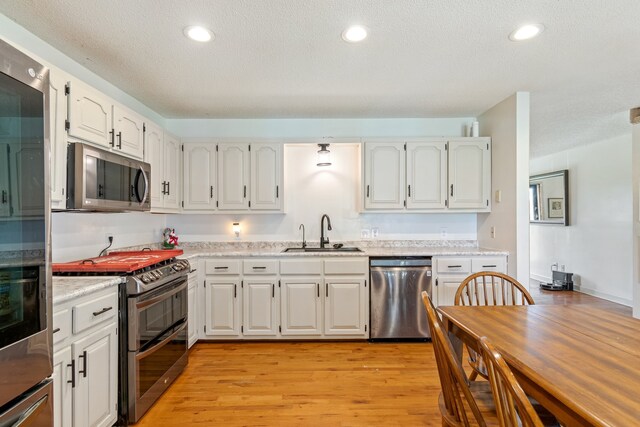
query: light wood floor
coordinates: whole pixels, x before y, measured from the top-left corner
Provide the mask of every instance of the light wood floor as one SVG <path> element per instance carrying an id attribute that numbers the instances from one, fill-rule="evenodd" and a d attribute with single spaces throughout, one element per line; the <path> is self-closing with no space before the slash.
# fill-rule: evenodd
<path id="1" fill-rule="evenodd" d="M 353 426 L 438 426 L 442 424 L 436 401 L 440 388 L 431 343 L 310 342 L 246 342 L 242 343 L 198 343 L 192 348 L 188 368 L 142 419 L 137 426 Z M 533 291 L 533 296 L 538 304 L 553 303 L 579 303 L 594 304 L 606 309 L 630 315 L 630 308 L 574 292 L 556 293 Z"/>

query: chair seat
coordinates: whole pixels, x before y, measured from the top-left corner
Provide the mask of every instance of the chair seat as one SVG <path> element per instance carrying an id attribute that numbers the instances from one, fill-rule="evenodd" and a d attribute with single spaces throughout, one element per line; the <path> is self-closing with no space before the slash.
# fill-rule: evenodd
<path id="1" fill-rule="evenodd" d="M 500 425 L 496 413 L 495 404 L 490 385 L 488 381 L 477 381 L 469 383 L 472 394 L 483 417 L 487 427 Z M 553 427 L 560 426 L 554 416 L 538 403 L 536 400 L 530 399 L 544 426 Z M 439 408 L 442 415 L 443 413 L 443 425 L 454 427 L 459 427 L 463 425 L 447 415 L 446 408 L 442 393 L 439 394 Z M 473 413 L 465 406 L 468 420 L 476 425 Z"/>

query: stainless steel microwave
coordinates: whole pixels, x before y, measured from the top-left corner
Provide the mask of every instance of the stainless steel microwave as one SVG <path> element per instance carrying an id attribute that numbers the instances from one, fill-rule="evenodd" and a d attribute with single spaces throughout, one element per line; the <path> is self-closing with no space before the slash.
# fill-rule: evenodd
<path id="1" fill-rule="evenodd" d="M 126 211 L 150 211 L 150 185 L 151 171 L 148 163 L 132 159 L 81 143 L 69 143 L 67 157 L 67 182 L 68 186 L 67 209 L 78 210 L 119 212 Z"/>

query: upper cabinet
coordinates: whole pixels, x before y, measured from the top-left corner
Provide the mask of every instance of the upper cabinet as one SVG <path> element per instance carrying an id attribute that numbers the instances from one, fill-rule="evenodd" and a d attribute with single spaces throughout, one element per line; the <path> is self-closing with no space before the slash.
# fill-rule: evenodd
<path id="1" fill-rule="evenodd" d="M 148 122 L 144 135 L 144 145 L 145 161 L 151 165 L 151 210 L 157 212 L 176 212 L 179 208 L 179 202 L 181 199 L 181 177 L 180 168 L 181 162 L 180 143 L 178 139 L 171 135 L 164 132 L 161 128 L 154 124 Z"/>
<path id="2" fill-rule="evenodd" d="M 364 142 L 364 156 L 363 207 L 368 211 L 429 212 L 439 211 L 484 212 L 490 211 L 491 171 L 491 138 L 467 138 L 447 139 L 430 138 L 405 141 L 388 141 Z"/>
<path id="3" fill-rule="evenodd" d="M 283 162 L 282 144 L 277 142 L 246 143 L 242 142 L 185 142 L 183 148 L 184 159 L 183 168 L 184 172 L 183 207 L 184 211 L 199 212 L 229 212 L 233 211 L 270 212 L 281 212 L 283 208 Z"/>
<path id="4" fill-rule="evenodd" d="M 65 123 L 67 115 L 67 99 L 65 95 L 65 86 L 68 80 L 68 76 L 64 73 L 57 69 L 51 67 L 50 72 L 49 86 L 50 108 L 50 121 L 51 161 L 50 174 L 51 200 L 53 208 L 66 208 L 66 161 L 67 151 Z"/>
<path id="5" fill-rule="evenodd" d="M 69 136 L 93 143 L 131 157 L 143 158 L 143 147 L 144 119 L 134 112 L 118 104 L 100 92 L 78 80 L 68 81 L 66 89 L 68 100 L 67 128 Z"/>

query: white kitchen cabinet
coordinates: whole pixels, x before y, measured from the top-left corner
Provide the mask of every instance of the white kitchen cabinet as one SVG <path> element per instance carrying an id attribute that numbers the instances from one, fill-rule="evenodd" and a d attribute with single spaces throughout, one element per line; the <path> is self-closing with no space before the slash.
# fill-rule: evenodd
<path id="1" fill-rule="evenodd" d="M 447 192 L 447 159 L 446 140 L 430 142 L 407 142 L 406 164 L 407 186 L 407 209 L 446 209 Z"/>
<path id="2" fill-rule="evenodd" d="M 446 276 L 438 277 L 436 285 L 437 295 L 437 302 L 436 306 L 448 306 L 455 305 L 455 295 L 460 284 L 468 275 L 463 275 L 461 276 Z"/>
<path id="3" fill-rule="evenodd" d="M 53 393 L 55 397 L 53 401 L 53 414 L 54 418 L 53 423 L 54 427 L 68 427 L 73 425 L 73 385 L 75 364 L 70 346 L 66 346 L 53 354 L 53 371 L 52 376 L 54 389 Z"/>
<path id="4" fill-rule="evenodd" d="M 250 145 L 250 173 L 251 177 L 250 188 L 250 195 L 251 210 L 278 211 L 282 209 L 282 191 L 283 187 L 282 176 L 282 144 L 274 143 L 258 143 Z"/>
<path id="5" fill-rule="evenodd" d="M 117 327 L 117 310 L 118 290 L 116 286 L 102 291 L 65 302 L 53 308 L 53 338 L 54 368 L 53 372 L 54 400 L 54 426 L 111 426 L 117 418 L 118 350 Z M 106 307 L 111 307 L 111 310 L 102 311 Z M 99 310 L 100 314 L 92 314 Z"/>
<path id="6" fill-rule="evenodd" d="M 152 211 L 161 212 L 176 212 L 179 208 L 181 182 L 179 180 L 180 165 L 181 161 L 179 141 L 174 137 L 166 133 L 158 126 L 151 123 L 147 123 L 144 135 L 145 141 L 144 145 L 145 149 L 145 155 L 144 160 L 151 165 L 151 193 L 150 198 Z"/>
<path id="7" fill-rule="evenodd" d="M 489 209 L 491 185 L 491 155 L 489 138 L 469 138 L 462 140 L 449 140 L 448 145 L 449 156 L 448 173 L 448 206 L 452 209 Z"/>
<path id="8" fill-rule="evenodd" d="M 111 379 L 117 378 L 118 363 L 117 358 L 117 350 L 116 323 L 114 322 L 94 333 L 72 344 L 72 352 L 78 364 L 76 380 L 77 384 L 73 391 L 74 409 L 74 426 L 111 426 L 117 416 L 117 382 Z"/>
<path id="9" fill-rule="evenodd" d="M 248 143 L 220 143 L 217 145 L 218 199 L 218 208 L 221 210 L 247 210 L 249 207 L 249 195 L 248 190 L 250 178 L 250 155 Z"/>
<path id="10" fill-rule="evenodd" d="M 239 337 L 241 332 L 240 328 L 241 324 L 239 296 L 241 296 L 240 281 L 237 277 L 207 279 L 205 287 L 206 288 L 205 297 L 205 335 L 210 336 L 224 336 L 228 338 Z"/>
<path id="11" fill-rule="evenodd" d="M 188 277 L 188 347 L 191 348 L 198 339 L 198 317 L 197 290 L 197 274 L 191 273 Z"/>
<path id="12" fill-rule="evenodd" d="M 62 209 L 66 208 L 66 190 L 67 138 L 65 124 L 67 113 L 67 99 L 65 95 L 65 86 L 68 80 L 68 76 L 59 70 L 52 68 L 50 70 L 49 89 L 50 107 L 50 149 L 51 153 L 50 172 L 51 198 L 52 208 Z"/>
<path id="13" fill-rule="evenodd" d="M 291 278 L 289 277 L 281 279 L 281 318 L 282 328 L 281 335 L 286 336 L 304 335 L 317 336 L 322 335 L 322 300 L 321 296 L 324 291 L 324 284 L 319 276 L 314 277 L 299 277 Z"/>
<path id="14" fill-rule="evenodd" d="M 115 143 L 112 123 L 112 100 L 97 90 L 86 84 L 78 80 L 74 80 L 67 83 L 68 101 L 67 125 L 69 136 L 76 137 L 85 141 L 91 142 L 106 148 L 113 147 Z"/>
<path id="15" fill-rule="evenodd" d="M 120 105 L 114 104 L 112 108 L 113 126 L 112 124 L 113 140 L 113 149 L 131 157 L 142 159 L 144 146 L 144 119 L 136 113 Z"/>
<path id="16" fill-rule="evenodd" d="M 269 278 L 252 278 L 243 282 L 243 325 L 241 329 L 244 336 L 276 336 L 278 333 L 278 318 L 277 314 L 278 300 L 275 289 L 277 285 L 276 276 Z"/>
<path id="17" fill-rule="evenodd" d="M 184 174 L 183 178 L 184 188 L 184 210 L 214 210 L 216 206 L 216 157 L 215 144 L 207 143 L 184 143 L 183 147 L 184 151 L 184 161 L 183 166 Z"/>
<path id="18" fill-rule="evenodd" d="M 327 277 L 325 281 L 325 316 L 324 335 L 353 335 L 360 336 L 366 334 L 367 314 L 366 308 L 368 288 L 366 286 L 366 280 L 358 278 L 334 277 Z"/>
<path id="19" fill-rule="evenodd" d="M 364 209 L 393 210 L 403 210 L 406 202 L 405 193 L 405 153 L 403 144 L 395 142 L 366 142 L 364 152 Z"/>

